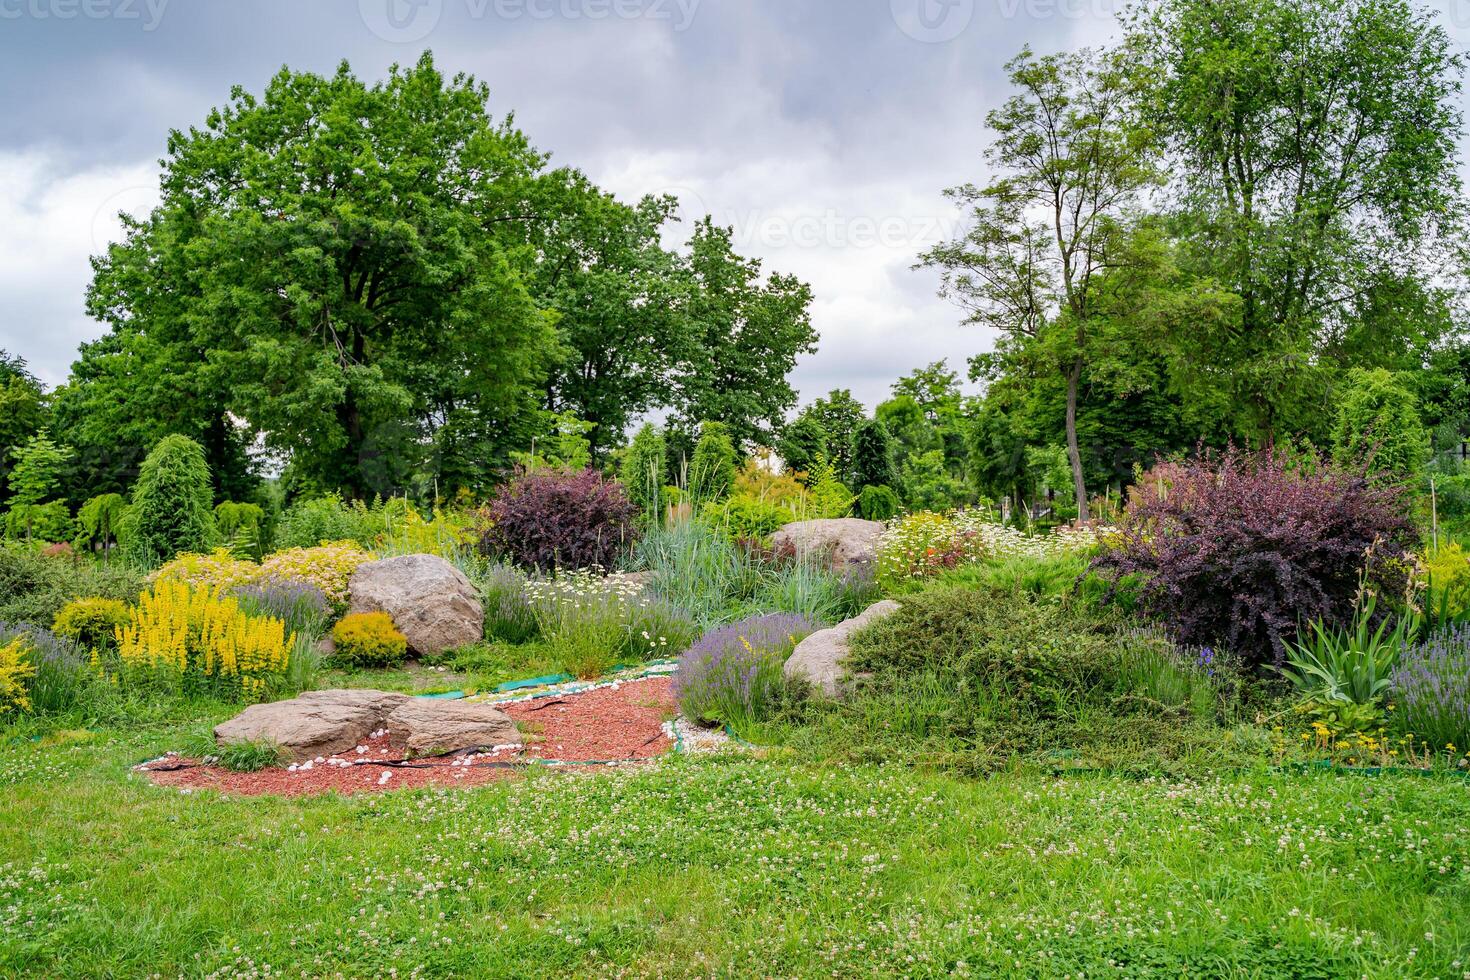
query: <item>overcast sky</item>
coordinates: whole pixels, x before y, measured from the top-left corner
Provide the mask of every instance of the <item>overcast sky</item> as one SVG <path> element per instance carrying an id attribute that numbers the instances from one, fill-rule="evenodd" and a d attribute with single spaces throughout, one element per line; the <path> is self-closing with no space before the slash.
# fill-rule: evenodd
<path id="1" fill-rule="evenodd" d="M 169 128 L 195 125 L 238 84 L 256 93 L 280 66 L 328 73 L 345 57 L 360 77 L 376 80 L 392 63 L 412 63 L 428 47 L 446 72 L 467 71 L 490 85 L 493 112 L 512 111 L 534 144 L 627 200 L 658 191 L 678 194 L 688 217 L 708 212 L 735 229 L 740 250 L 812 283 L 821 349 L 803 360 L 794 376 L 804 401 L 846 386 L 871 407 L 900 373 L 944 357 L 957 369 L 992 340 L 936 297 L 934 275 L 910 270 L 917 253 L 956 227 L 940 191 L 959 182 L 983 179 L 984 114 L 1005 96 L 1001 65 L 1027 43 L 1043 52 L 1106 41 L 1116 35 L 1119 0 L 250 0 L 0 0 L 0 252 L 0 348 L 21 354 L 48 385 L 64 381 L 78 344 L 103 332 L 82 310 L 89 258 L 117 234 L 116 211 L 145 212 L 155 199 L 158 164 Z M 1462 43 L 1470 36 L 1470 0 L 1441 0 L 1444 22 Z"/>

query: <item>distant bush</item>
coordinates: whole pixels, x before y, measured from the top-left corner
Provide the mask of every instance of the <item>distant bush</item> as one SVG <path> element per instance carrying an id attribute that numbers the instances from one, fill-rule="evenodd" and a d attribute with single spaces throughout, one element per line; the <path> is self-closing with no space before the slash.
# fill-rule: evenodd
<path id="1" fill-rule="evenodd" d="M 632 440 L 623 459 L 619 474 L 620 479 L 634 505 L 639 508 L 646 520 L 655 520 L 659 517 L 661 489 L 664 485 L 667 467 L 667 446 L 662 432 L 650 423 L 641 427 Z"/>
<path id="2" fill-rule="evenodd" d="M 52 633 L 87 650 L 114 646 L 116 630 L 128 622 L 129 616 L 127 604 L 119 600 L 99 598 L 86 598 L 72 601 L 62 608 L 55 617 L 51 627 Z"/>
<path id="3" fill-rule="evenodd" d="M 1359 472 L 1337 468 L 1313 458 L 1293 461 L 1273 452 L 1253 455 L 1233 451 L 1210 455 L 1147 477 L 1135 488 L 1123 518 L 1093 566 L 1106 573 L 1142 576 L 1140 602 L 1181 642 L 1197 646 L 1223 645 L 1251 664 L 1281 663 L 1286 643 L 1304 621 L 1319 620 L 1330 629 L 1350 622 L 1360 584 L 1392 598 L 1405 595 L 1412 561 L 1408 548 L 1417 534 L 1399 490 L 1375 486 Z"/>
<path id="4" fill-rule="evenodd" d="M 119 535 L 122 546 L 135 561 L 149 565 L 167 561 L 182 552 L 206 553 L 217 542 L 218 534 L 214 516 L 210 472 L 202 449 L 196 442 L 182 435 L 170 435 L 161 440 L 144 460 L 132 493 L 132 501 L 123 518 Z"/>
<path id="5" fill-rule="evenodd" d="M 145 586 L 145 578 L 139 570 L 125 562 L 104 563 L 63 557 L 47 557 L 22 543 L 0 542 L 0 620 L 11 622 L 50 623 L 66 604 L 75 599 L 93 597 L 123 600 L 134 600 Z"/>
<path id="6" fill-rule="evenodd" d="M 753 617 L 709 632 L 681 655 L 674 681 L 674 693 L 685 716 L 695 720 L 743 727 L 770 717 L 784 687 L 783 666 L 797 643 L 815 630 L 815 625 L 800 615 L 778 614 Z"/>
<path id="7" fill-rule="evenodd" d="M 335 495 L 297 500 L 282 513 L 277 524 L 274 543 L 278 549 L 313 548 L 328 542 L 351 540 L 362 544 L 360 537 L 364 532 L 361 515 Z"/>
<path id="8" fill-rule="evenodd" d="M 108 493 L 88 499 L 78 511 L 77 520 L 78 531 L 76 541 L 78 546 L 108 552 L 116 541 L 118 530 L 127 506 L 125 499 L 118 493 Z"/>
<path id="9" fill-rule="evenodd" d="M 735 481 L 738 453 L 725 424 L 713 421 L 705 421 L 701 426 L 701 433 L 690 463 L 689 474 L 689 492 L 696 502 L 705 502 L 718 499 L 728 495 Z"/>
<path id="10" fill-rule="evenodd" d="M 482 540 L 482 549 L 488 554 L 503 557 L 523 566 L 544 571 L 593 567 L 613 568 L 620 551 L 632 544 L 636 534 L 636 509 L 621 485 L 591 470 L 574 473 L 547 471 L 521 473 L 502 487 L 489 508 L 490 526 Z"/>
<path id="11" fill-rule="evenodd" d="M 389 614 L 382 612 L 352 614 L 343 618 L 332 630 L 332 638 L 335 648 L 332 659 L 344 665 L 361 668 L 393 667 L 402 663 L 407 655 L 407 640 L 394 624 Z"/>
<path id="12" fill-rule="evenodd" d="M 891 487 L 884 485 L 866 485 L 858 496 L 857 508 L 859 515 L 864 519 L 876 521 L 886 521 L 898 515 L 902 509 L 902 504 L 898 495 Z"/>
<path id="13" fill-rule="evenodd" d="M 794 520 L 791 512 L 779 505 L 741 494 L 736 494 L 724 500 L 705 503 L 700 516 L 706 523 L 735 540 L 760 540 L 768 537 L 787 524 Z"/>
<path id="14" fill-rule="evenodd" d="M 1430 455 L 1430 436 L 1421 419 L 1416 396 L 1409 387 L 1386 369 L 1354 370 L 1349 373 L 1346 387 L 1339 402 L 1334 433 L 1335 460 L 1342 465 L 1365 465 L 1371 472 L 1396 481 L 1408 481 L 1422 474 Z"/>

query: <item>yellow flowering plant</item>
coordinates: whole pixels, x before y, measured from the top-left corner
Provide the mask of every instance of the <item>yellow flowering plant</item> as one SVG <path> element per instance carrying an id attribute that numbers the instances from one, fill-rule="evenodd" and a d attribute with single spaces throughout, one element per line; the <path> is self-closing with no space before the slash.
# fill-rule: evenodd
<path id="1" fill-rule="evenodd" d="M 223 591 L 235 586 L 247 584 L 258 577 L 261 568 L 252 561 L 239 559 L 227 549 L 218 549 L 208 554 L 185 553 L 179 555 L 159 568 L 152 577 L 153 581 L 176 581 Z"/>
<path id="2" fill-rule="evenodd" d="M 29 661 L 29 645 L 23 637 L 17 636 L 0 649 L 0 718 L 14 711 L 29 711 L 31 706 L 27 681 L 35 675 L 36 669 Z"/>
<path id="3" fill-rule="evenodd" d="M 374 560 L 374 556 L 351 541 L 339 541 L 312 548 L 292 548 L 268 556 L 260 566 L 257 579 L 262 581 L 279 580 L 293 580 L 307 582 L 319 589 L 335 607 L 345 607 L 349 597 L 349 583 L 352 575 L 361 565 Z"/>
<path id="4" fill-rule="evenodd" d="M 93 663 L 109 678 L 122 683 L 160 682 L 171 688 L 221 691 L 255 701 L 266 696 L 273 684 L 287 674 L 295 638 L 279 619 L 246 615 L 234 597 L 221 595 L 216 589 L 166 579 L 155 584 L 130 611 L 129 623 L 117 629 L 117 651 L 105 661 L 94 650 Z"/>

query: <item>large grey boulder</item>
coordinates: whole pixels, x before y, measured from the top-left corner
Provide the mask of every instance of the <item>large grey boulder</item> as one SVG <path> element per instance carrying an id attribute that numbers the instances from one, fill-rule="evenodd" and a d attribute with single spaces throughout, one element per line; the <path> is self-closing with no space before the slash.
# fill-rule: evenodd
<path id="1" fill-rule="evenodd" d="M 290 762 L 349 752 L 378 731 L 386 731 L 394 742 L 403 744 L 410 754 L 446 753 L 471 748 L 521 744 L 521 737 L 513 721 L 493 705 L 412 697 L 402 694 L 365 690 L 310 691 L 293 699 L 248 707 L 239 716 L 216 727 L 213 733 L 219 746 L 248 742 L 276 744 Z"/>
<path id="2" fill-rule="evenodd" d="M 309 691 L 294 699 L 250 706 L 235 718 L 214 728 L 215 739 L 220 746 L 247 742 L 276 744 L 292 762 L 349 751 L 378 729 L 393 710 L 410 698 L 406 695 L 367 690 Z"/>
<path id="3" fill-rule="evenodd" d="M 505 714 L 490 704 L 426 699 L 413 699 L 394 710 L 387 718 L 388 733 L 393 742 L 403 742 L 411 755 L 450 753 L 470 748 L 521 744 L 521 736 L 513 721 Z"/>
<path id="4" fill-rule="evenodd" d="M 845 669 L 843 664 L 849 652 L 848 642 L 851 635 L 866 626 L 896 612 L 901 607 L 897 601 L 885 600 L 871 606 L 860 615 L 830 628 L 813 633 L 800 642 L 784 666 L 784 676 L 789 680 L 807 682 L 826 696 L 836 698 L 841 696 Z"/>
<path id="5" fill-rule="evenodd" d="M 772 546 L 778 552 L 789 551 L 799 556 L 824 555 L 834 570 L 841 570 L 854 565 L 870 565 L 876 562 L 879 540 L 885 529 L 884 523 L 853 518 L 798 521 L 784 526 L 772 536 Z"/>
<path id="6" fill-rule="evenodd" d="M 387 612 L 407 639 L 410 649 L 420 655 L 433 654 L 478 642 L 483 637 L 484 611 L 478 591 L 465 575 L 451 563 L 437 556 L 418 554 L 387 559 L 364 564 L 353 574 L 349 586 L 352 613 Z"/>

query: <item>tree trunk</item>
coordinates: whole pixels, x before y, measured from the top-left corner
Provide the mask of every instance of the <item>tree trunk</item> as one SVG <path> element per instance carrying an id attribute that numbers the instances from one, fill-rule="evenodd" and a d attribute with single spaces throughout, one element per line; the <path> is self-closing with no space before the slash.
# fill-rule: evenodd
<path id="1" fill-rule="evenodd" d="M 1079 523 L 1089 520 L 1088 503 L 1077 435 L 1077 413 L 1078 393 L 1082 363 L 1078 357 L 1073 362 L 1067 373 L 1066 412 L 1066 434 L 1068 454 L 1073 476 Z"/>

